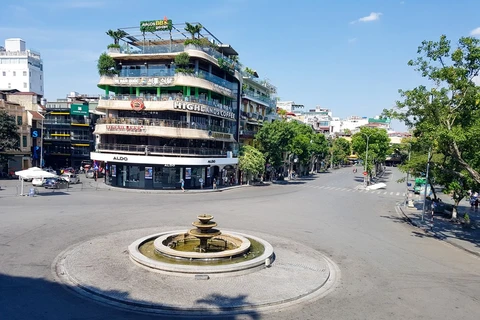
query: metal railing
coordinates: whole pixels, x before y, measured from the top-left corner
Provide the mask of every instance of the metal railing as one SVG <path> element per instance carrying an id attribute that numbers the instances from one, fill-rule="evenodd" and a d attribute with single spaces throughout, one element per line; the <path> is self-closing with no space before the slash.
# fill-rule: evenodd
<path id="1" fill-rule="evenodd" d="M 118 100 L 129 101 L 134 99 L 139 98 L 145 101 L 179 101 L 192 102 L 204 104 L 213 107 L 219 108 L 226 111 L 234 112 L 234 108 L 231 106 L 223 104 L 216 100 L 201 98 L 197 98 L 193 96 L 187 97 L 177 94 L 161 94 L 160 96 L 152 94 L 146 94 L 138 96 L 134 95 L 130 95 L 124 94 L 125 95 L 105 96 L 101 97 L 102 100 Z"/>
<path id="2" fill-rule="evenodd" d="M 97 120 L 96 124 L 118 124 L 135 125 L 150 126 L 167 127 L 182 128 L 195 129 L 199 130 L 216 132 L 227 133 L 233 134 L 233 128 L 225 127 L 214 125 L 210 125 L 199 123 L 193 122 L 189 123 L 185 121 L 162 119 L 138 118 L 101 118 Z"/>
<path id="3" fill-rule="evenodd" d="M 101 143 L 96 146 L 97 151 L 109 151 L 140 154 L 151 155 L 159 154 L 158 155 L 166 154 L 170 154 L 192 156 L 222 156 L 222 157 L 227 155 L 227 151 L 222 149 L 202 148 L 181 147 L 169 146 L 138 145 L 124 144 L 113 144 Z"/>
<path id="4" fill-rule="evenodd" d="M 268 105 L 272 107 L 276 106 L 276 101 L 267 96 L 261 95 L 249 90 L 244 90 L 243 92 L 242 90 L 242 95 L 247 96 L 245 97 L 250 97 L 257 100 L 267 103 Z"/>

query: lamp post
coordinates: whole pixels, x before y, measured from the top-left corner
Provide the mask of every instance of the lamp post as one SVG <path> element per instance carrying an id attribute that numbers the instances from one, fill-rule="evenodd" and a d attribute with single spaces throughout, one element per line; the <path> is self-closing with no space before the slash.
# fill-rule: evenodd
<path id="1" fill-rule="evenodd" d="M 368 179 L 368 156 L 369 143 L 369 139 L 371 135 L 368 135 L 362 132 L 359 132 L 367 138 L 366 151 L 364 170 L 367 174 L 365 175 L 364 176 L 364 184 L 367 185 Z"/>
<path id="2" fill-rule="evenodd" d="M 406 197 L 404 206 L 407 206 L 408 202 L 409 194 L 409 184 L 408 186 L 409 180 L 409 170 L 407 170 L 406 183 Z M 408 157 L 408 161 L 410 161 L 411 157 L 411 144 L 409 144 L 409 150 Z"/>
<path id="3" fill-rule="evenodd" d="M 430 146 L 427 158 L 426 176 L 425 180 L 424 193 L 423 205 L 422 214 L 422 222 L 424 221 L 424 217 L 426 209 L 426 198 L 428 182 L 429 172 L 429 164 L 431 152 L 431 146 Z"/>

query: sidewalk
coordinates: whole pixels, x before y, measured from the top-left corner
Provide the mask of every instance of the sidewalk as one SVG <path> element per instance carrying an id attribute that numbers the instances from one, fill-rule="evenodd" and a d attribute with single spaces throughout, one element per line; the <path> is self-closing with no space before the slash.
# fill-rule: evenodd
<path id="1" fill-rule="evenodd" d="M 449 216 L 441 213 L 435 213 L 432 221 L 432 216 L 430 210 L 430 204 L 428 199 L 426 205 L 426 212 L 422 222 L 423 201 L 417 200 L 412 208 L 400 205 L 397 206 L 398 209 L 411 224 L 423 230 L 431 236 L 444 241 L 456 247 L 464 250 L 480 257 L 480 212 L 471 211 L 470 206 L 466 206 L 461 203 L 458 208 L 457 221 L 452 221 Z M 464 213 L 468 213 L 471 221 L 470 227 L 466 227 L 461 223 Z"/>

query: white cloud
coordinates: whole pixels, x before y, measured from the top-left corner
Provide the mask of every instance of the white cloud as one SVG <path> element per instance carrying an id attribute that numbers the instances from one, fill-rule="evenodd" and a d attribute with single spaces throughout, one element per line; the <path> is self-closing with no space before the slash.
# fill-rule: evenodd
<path id="1" fill-rule="evenodd" d="M 470 33 L 471 36 L 480 36 L 480 27 L 473 29 Z"/>
<path id="2" fill-rule="evenodd" d="M 363 17 L 360 18 L 349 23 L 353 24 L 359 22 L 369 22 L 379 20 L 382 13 L 376 12 L 371 12 L 370 15 Z"/>
<path id="3" fill-rule="evenodd" d="M 357 42 L 357 38 L 350 38 L 349 40 L 348 38 L 348 43 L 352 44 Z"/>

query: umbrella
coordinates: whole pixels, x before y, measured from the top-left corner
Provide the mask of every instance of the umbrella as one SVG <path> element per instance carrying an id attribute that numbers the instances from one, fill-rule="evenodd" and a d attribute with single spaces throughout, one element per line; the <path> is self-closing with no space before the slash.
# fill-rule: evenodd
<path id="1" fill-rule="evenodd" d="M 20 171 L 15 172 L 15 173 L 19 178 L 20 181 L 21 179 L 21 195 L 24 195 L 23 194 L 24 184 L 23 186 L 24 179 L 28 179 L 45 178 L 57 177 L 58 176 L 54 174 L 43 170 L 37 167 L 33 167 L 28 169 Z"/>

